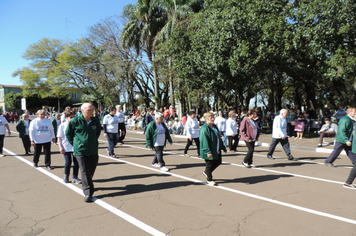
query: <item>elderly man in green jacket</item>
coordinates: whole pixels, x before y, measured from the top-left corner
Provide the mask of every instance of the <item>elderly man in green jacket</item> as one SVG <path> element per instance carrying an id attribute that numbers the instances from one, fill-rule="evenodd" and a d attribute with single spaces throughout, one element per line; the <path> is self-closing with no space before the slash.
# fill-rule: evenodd
<path id="1" fill-rule="evenodd" d="M 69 123 L 66 132 L 66 136 L 69 142 L 73 147 L 73 154 L 77 160 L 81 171 L 82 185 L 83 192 L 85 196 L 84 201 L 87 202 L 91 202 L 94 191 L 94 187 L 92 179 L 93 176 L 98 163 L 98 139 L 100 135 L 101 129 L 99 118 L 93 117 L 94 111 L 94 106 L 89 103 L 84 103 L 81 107 L 82 114 L 72 119 Z"/>
<path id="2" fill-rule="evenodd" d="M 201 128 L 199 132 L 200 142 L 200 157 L 205 160 L 206 164 L 206 170 L 202 173 L 206 176 L 208 185 L 214 186 L 216 184 L 212 177 L 212 172 L 222 163 L 221 152 L 222 149 L 226 154 L 226 148 L 223 143 L 220 137 L 221 135 L 218 128 L 214 123 L 215 119 L 215 114 L 211 112 L 204 113 L 204 118 L 206 122 Z"/>
<path id="3" fill-rule="evenodd" d="M 336 136 L 336 140 L 334 149 L 333 151 L 330 155 L 325 161 L 325 165 L 329 167 L 335 167 L 333 163 L 339 155 L 343 149 L 346 153 L 349 158 L 352 162 L 354 165 L 356 160 L 356 154 L 351 151 L 352 139 L 354 123 L 355 123 L 354 118 L 356 108 L 350 107 L 347 111 L 347 115 L 340 119 Z"/>

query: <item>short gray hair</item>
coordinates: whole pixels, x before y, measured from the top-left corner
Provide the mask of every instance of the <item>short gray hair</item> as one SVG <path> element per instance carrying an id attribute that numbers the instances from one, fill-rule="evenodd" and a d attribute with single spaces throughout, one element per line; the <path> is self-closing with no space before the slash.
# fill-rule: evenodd
<path id="1" fill-rule="evenodd" d="M 83 103 L 81 106 L 81 110 L 82 110 L 87 106 L 92 106 L 92 104 L 90 103 Z"/>
<path id="2" fill-rule="evenodd" d="M 155 115 L 155 119 L 157 119 L 155 120 L 163 118 L 163 114 L 159 112 L 158 111 Z"/>
<path id="3" fill-rule="evenodd" d="M 283 114 L 288 112 L 287 109 L 281 109 L 280 114 Z"/>

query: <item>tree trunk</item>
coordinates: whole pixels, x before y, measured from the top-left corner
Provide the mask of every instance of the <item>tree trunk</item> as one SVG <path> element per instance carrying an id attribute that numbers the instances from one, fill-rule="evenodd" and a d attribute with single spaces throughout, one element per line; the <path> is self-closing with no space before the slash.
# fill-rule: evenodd
<path id="1" fill-rule="evenodd" d="M 159 106 L 160 108 L 159 95 L 159 88 L 157 76 L 156 70 L 155 67 L 153 72 L 154 78 L 154 88 L 155 98 L 154 96 L 155 104 L 155 108 L 158 112 Z M 154 57 L 155 57 L 154 53 L 152 53 L 152 61 L 154 61 Z"/>
<path id="2" fill-rule="evenodd" d="M 275 89 L 273 76 L 271 73 L 268 77 L 268 109 L 266 110 L 270 111 L 271 109 L 275 109 L 275 105 L 274 100 L 275 92 L 274 88 Z"/>
<path id="3" fill-rule="evenodd" d="M 172 60 L 173 59 L 169 58 L 169 71 L 170 75 L 169 78 L 170 94 L 170 104 L 174 109 L 175 107 L 175 103 L 174 92 L 173 83 L 173 79 L 171 71 L 172 64 Z"/>

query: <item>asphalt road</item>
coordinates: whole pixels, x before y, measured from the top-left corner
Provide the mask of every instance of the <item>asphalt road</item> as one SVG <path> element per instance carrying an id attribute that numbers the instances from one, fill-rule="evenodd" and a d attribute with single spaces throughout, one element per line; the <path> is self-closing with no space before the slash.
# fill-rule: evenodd
<path id="1" fill-rule="evenodd" d="M 292 155 L 300 161 L 288 161 L 282 149 L 278 147 L 274 155 L 278 159 L 272 160 L 266 159 L 267 147 L 256 147 L 254 163 L 258 168 L 248 169 L 241 164 L 247 148 L 243 146 L 238 147 L 239 153 L 228 153 L 223 155 L 223 163 L 213 174 L 218 186 L 212 187 L 205 184 L 205 178 L 202 173 L 206 163 L 197 157 L 195 146 L 190 147 L 189 153 L 193 157 L 183 157 L 183 151 L 186 140 L 181 138 L 173 137 L 174 144 L 166 146 L 164 158 L 171 172 L 161 172 L 157 167 L 151 167 L 154 152 L 145 149 L 144 135 L 132 131 L 126 136 L 125 145 L 115 147 L 119 159 L 110 158 L 106 153 L 107 143 L 103 135 L 100 137 L 99 164 L 94 176 L 95 194 L 95 203 L 84 203 L 81 185 L 62 183 L 64 158 L 58 151 L 58 146 L 52 145 L 52 166 L 56 168 L 50 172 L 44 168 L 44 155 L 40 157 L 39 168 L 32 167 L 32 156 L 25 156 L 21 140 L 16 133 L 5 137 L 4 157 L 0 158 L 0 235 L 88 235 L 205 235 L 241 235 L 245 236 L 270 235 L 356 235 L 356 191 L 341 187 L 350 172 L 351 162 L 344 154 L 335 161 L 337 168 L 329 168 L 322 164 L 328 154 L 294 150 Z M 15 131 L 14 125 L 10 125 L 12 131 Z"/>

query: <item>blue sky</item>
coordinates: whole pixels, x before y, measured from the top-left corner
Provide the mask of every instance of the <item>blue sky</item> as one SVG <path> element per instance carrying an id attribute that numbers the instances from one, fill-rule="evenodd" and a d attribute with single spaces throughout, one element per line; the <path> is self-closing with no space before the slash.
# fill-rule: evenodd
<path id="1" fill-rule="evenodd" d="M 18 77 L 12 77 L 12 73 L 18 69 L 29 65 L 30 61 L 25 60 L 21 57 L 25 51 L 30 45 L 35 43 L 44 38 L 76 40 L 83 37 L 87 34 L 87 28 L 110 16 L 120 15 L 124 6 L 128 4 L 135 4 L 137 0 L 103 0 L 99 1 L 87 0 L 64 0 L 58 1 L 46 0 L 0 0 L 0 84 L 11 85 L 23 85 Z M 66 20 L 69 21 L 66 30 Z"/>

